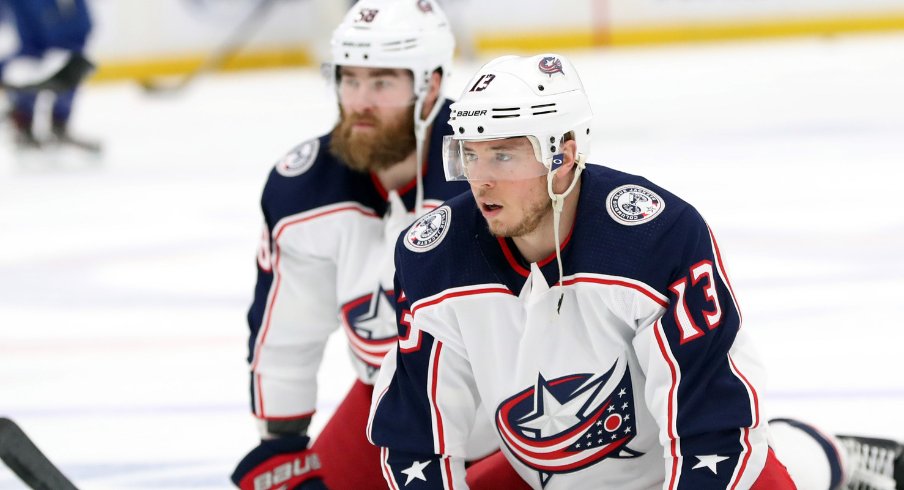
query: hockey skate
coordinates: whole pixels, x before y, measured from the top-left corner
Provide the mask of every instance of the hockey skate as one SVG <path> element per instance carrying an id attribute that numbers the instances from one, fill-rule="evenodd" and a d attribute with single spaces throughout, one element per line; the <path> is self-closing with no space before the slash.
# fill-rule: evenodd
<path id="1" fill-rule="evenodd" d="M 16 149 L 22 151 L 39 150 L 41 147 L 41 142 L 36 138 L 32 129 L 32 120 L 30 116 L 14 111 L 10 111 L 8 118 L 13 122 L 13 142 Z"/>
<path id="2" fill-rule="evenodd" d="M 102 153 L 102 147 L 100 143 L 96 141 L 74 137 L 68 129 L 66 124 L 54 121 L 51 130 L 52 137 L 48 143 L 52 143 L 61 147 L 72 147 L 96 155 Z"/>
<path id="3" fill-rule="evenodd" d="M 34 135 L 29 131 L 16 131 L 13 139 L 15 147 L 18 151 L 23 151 L 40 150 L 42 145 L 40 141 L 36 139 Z"/>
<path id="4" fill-rule="evenodd" d="M 904 445 L 893 440 L 856 436 L 838 435 L 837 438 L 846 449 L 849 457 L 850 479 L 846 488 L 850 490 L 891 490 L 904 489 Z"/>

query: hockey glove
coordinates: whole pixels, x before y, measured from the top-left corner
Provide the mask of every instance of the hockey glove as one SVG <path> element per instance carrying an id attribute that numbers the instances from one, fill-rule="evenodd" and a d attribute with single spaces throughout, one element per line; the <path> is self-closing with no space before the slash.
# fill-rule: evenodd
<path id="1" fill-rule="evenodd" d="M 260 444 L 241 460 L 231 476 L 232 482 L 243 490 L 267 490 L 273 488 L 284 488 L 302 490 L 328 490 L 323 482 L 319 459 L 315 453 L 307 449 L 309 441 L 308 436 L 293 435 L 262 440 Z"/>

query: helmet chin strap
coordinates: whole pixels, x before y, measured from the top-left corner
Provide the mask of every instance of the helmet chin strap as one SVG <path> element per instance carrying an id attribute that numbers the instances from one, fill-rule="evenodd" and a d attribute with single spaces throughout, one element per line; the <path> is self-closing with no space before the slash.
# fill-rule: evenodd
<path id="1" fill-rule="evenodd" d="M 560 218 L 564 205 L 565 199 L 574 189 L 585 166 L 585 157 L 581 154 L 577 154 L 575 160 L 575 171 L 571 182 L 566 190 L 560 194 L 556 194 L 553 189 L 553 183 L 554 177 L 561 167 L 555 169 L 547 174 L 547 191 L 552 203 L 555 246 L 555 250 L 559 276 L 559 280 L 556 285 L 560 291 L 560 296 L 557 303 L 557 314 L 560 313 L 561 307 L 564 297 L 564 291 L 562 290 L 563 266 L 561 256 L 560 233 L 559 229 L 560 223 Z"/>
<path id="2" fill-rule="evenodd" d="M 422 111 L 424 103 L 424 97 L 417 97 L 414 107 L 414 125 L 416 141 L 416 193 L 415 216 L 420 216 L 423 212 L 423 193 L 423 165 L 425 158 L 425 143 L 429 126 L 433 122 L 441 107 L 441 101 L 438 97 L 426 118 L 421 119 L 420 115 Z"/>

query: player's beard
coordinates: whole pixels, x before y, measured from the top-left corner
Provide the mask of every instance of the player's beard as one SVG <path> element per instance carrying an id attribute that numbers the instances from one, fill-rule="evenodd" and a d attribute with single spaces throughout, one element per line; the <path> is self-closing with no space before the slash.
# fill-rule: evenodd
<path id="1" fill-rule="evenodd" d="M 352 169 L 363 172 L 372 172 L 387 169 L 407 158 L 416 148 L 413 116 L 414 106 L 412 105 L 394 117 L 382 121 L 369 113 L 357 114 L 359 113 L 347 114 L 340 107 L 340 123 L 332 130 L 329 152 Z M 365 122 L 373 125 L 373 131 L 355 133 L 353 126 L 359 122 Z"/>

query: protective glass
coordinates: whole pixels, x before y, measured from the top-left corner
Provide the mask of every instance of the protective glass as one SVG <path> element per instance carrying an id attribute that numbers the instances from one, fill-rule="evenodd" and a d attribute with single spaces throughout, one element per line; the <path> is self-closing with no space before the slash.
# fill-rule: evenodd
<path id="1" fill-rule="evenodd" d="M 549 171 L 537 158 L 533 143 L 528 137 L 501 138 L 475 141 L 455 140 L 450 134 L 443 139 L 443 161 L 447 180 L 488 181 L 513 181 L 530 179 L 546 175 Z"/>
<path id="2" fill-rule="evenodd" d="M 338 67 L 336 86 L 339 102 L 345 107 L 357 109 L 369 107 L 406 107 L 412 105 L 415 100 L 413 81 L 409 71 L 397 69 L 354 67 Z"/>

